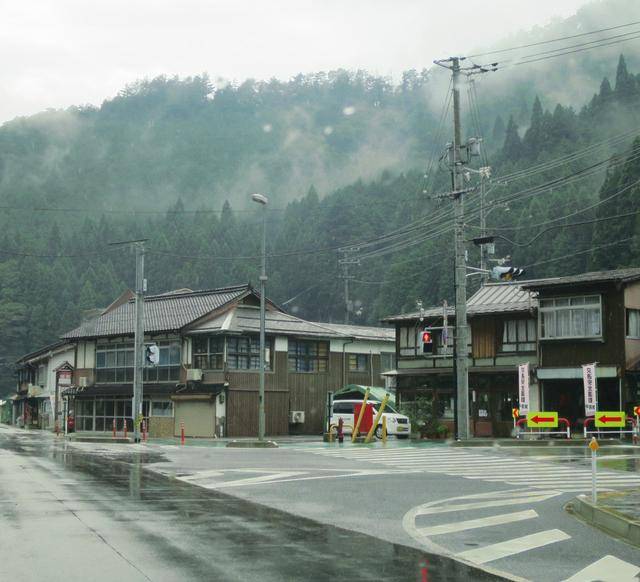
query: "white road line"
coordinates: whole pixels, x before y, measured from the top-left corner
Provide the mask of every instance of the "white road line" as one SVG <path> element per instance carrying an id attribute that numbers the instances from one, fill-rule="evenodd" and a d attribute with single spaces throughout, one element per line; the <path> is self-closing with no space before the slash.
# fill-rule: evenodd
<path id="1" fill-rule="evenodd" d="M 561 494 L 556 491 L 542 493 L 538 494 L 529 492 L 526 496 L 516 496 L 512 498 L 506 498 L 495 500 L 466 503 L 455 504 L 443 506 L 436 506 L 416 509 L 415 515 L 428 515 L 439 514 L 474 509 L 483 509 L 488 508 L 539 502 Z"/>
<path id="2" fill-rule="evenodd" d="M 585 582 L 589 581 L 616 582 L 628 582 L 637 581 L 637 576 L 640 571 L 639 567 L 617 558 L 611 555 L 608 555 L 588 566 L 563 582 Z"/>
<path id="3" fill-rule="evenodd" d="M 489 545 L 479 548 L 458 553 L 457 557 L 465 559 L 478 564 L 482 564 L 541 547 L 569 539 L 572 537 L 560 530 L 556 529 L 552 529 Z"/>
<path id="4" fill-rule="evenodd" d="M 525 511 L 502 514 L 476 519 L 456 522 L 427 527 L 417 527 L 419 533 L 426 536 L 431 536 L 447 534 L 469 530 L 522 521 L 538 517 L 537 511 L 532 510 L 525 510 Z"/>

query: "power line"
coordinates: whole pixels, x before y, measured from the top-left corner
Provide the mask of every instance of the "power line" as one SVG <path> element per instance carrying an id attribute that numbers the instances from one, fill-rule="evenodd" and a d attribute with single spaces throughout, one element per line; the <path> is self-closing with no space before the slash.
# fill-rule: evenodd
<path id="1" fill-rule="evenodd" d="M 557 257 L 540 261 L 521 267 L 525 269 L 549 263 L 554 262 L 584 254 L 605 248 L 622 244 L 637 239 L 637 234 L 620 240 L 588 248 L 580 251 L 574 252 Z"/>
<path id="2" fill-rule="evenodd" d="M 487 52 L 469 55 L 468 58 L 473 58 L 481 56 L 486 56 L 519 50 L 567 40 L 616 30 L 640 24 L 640 20 L 633 22 L 592 31 L 546 40 L 508 48 L 495 50 Z"/>

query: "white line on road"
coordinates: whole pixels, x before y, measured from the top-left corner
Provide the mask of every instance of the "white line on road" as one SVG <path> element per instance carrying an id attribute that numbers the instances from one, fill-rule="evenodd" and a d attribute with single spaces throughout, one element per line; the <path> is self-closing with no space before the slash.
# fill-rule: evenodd
<path id="1" fill-rule="evenodd" d="M 429 515 L 474 509 L 482 509 L 494 507 L 499 507 L 544 501 L 550 498 L 560 495 L 558 491 L 552 491 L 548 492 L 528 492 L 527 496 L 519 495 L 512 495 L 512 498 L 502 498 L 495 500 L 484 501 L 468 503 L 463 503 L 440 506 L 422 507 L 415 510 L 414 515 Z"/>
<path id="2" fill-rule="evenodd" d="M 474 563 L 482 564 L 504 558 L 513 555 L 569 539 L 572 537 L 560 530 L 556 529 L 552 529 L 512 539 L 502 542 L 458 553 L 457 557 L 468 560 Z"/>
<path id="3" fill-rule="evenodd" d="M 419 527 L 418 530 L 421 535 L 429 536 L 440 535 L 498 525 L 517 522 L 538 517 L 536 510 L 525 510 L 525 511 L 502 514 L 476 519 L 449 523 L 428 527 Z"/>
<path id="4" fill-rule="evenodd" d="M 619 559 L 612 555 L 608 555 L 595 562 L 564 581 L 565 582 L 586 582 L 591 581 L 614 582 L 633 582 L 637 581 L 637 576 L 640 572 L 640 568 L 625 561 Z"/>

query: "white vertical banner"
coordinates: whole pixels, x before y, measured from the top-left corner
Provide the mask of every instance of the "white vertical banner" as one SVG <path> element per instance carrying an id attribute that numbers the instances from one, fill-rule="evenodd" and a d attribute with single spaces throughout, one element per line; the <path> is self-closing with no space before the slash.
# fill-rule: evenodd
<path id="1" fill-rule="evenodd" d="M 518 366 L 519 388 L 519 409 L 520 415 L 525 416 L 529 411 L 529 363 L 525 363 Z"/>
<path id="2" fill-rule="evenodd" d="M 596 372 L 596 363 L 581 366 L 583 370 L 584 396 L 585 414 L 587 416 L 594 416 L 597 410 L 597 395 Z"/>

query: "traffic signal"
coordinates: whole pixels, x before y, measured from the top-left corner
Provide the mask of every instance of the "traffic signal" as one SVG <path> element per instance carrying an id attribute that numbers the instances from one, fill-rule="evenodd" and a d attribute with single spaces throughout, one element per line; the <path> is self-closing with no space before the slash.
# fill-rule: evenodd
<path id="1" fill-rule="evenodd" d="M 418 337 L 419 343 L 422 347 L 422 353 L 429 354 L 433 354 L 433 333 L 429 330 L 423 330 L 419 332 Z"/>
<path id="2" fill-rule="evenodd" d="M 525 273 L 524 269 L 513 267 L 497 266 L 492 268 L 491 274 L 492 278 L 497 281 L 506 281 L 508 282 L 516 279 L 520 277 Z"/>
<path id="3" fill-rule="evenodd" d="M 149 344 L 145 346 L 145 364 L 151 366 L 158 365 L 160 357 L 160 352 L 159 347 L 155 344 Z"/>

